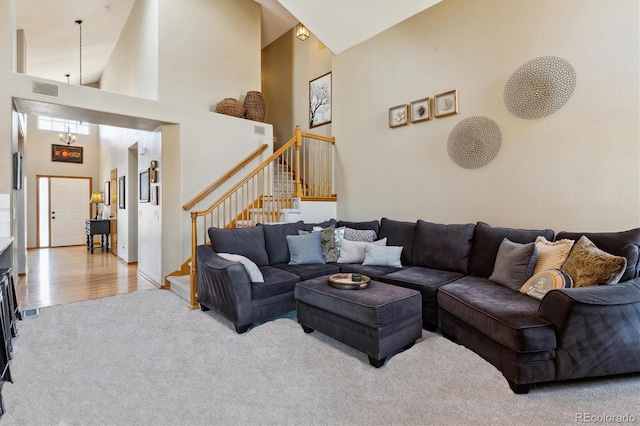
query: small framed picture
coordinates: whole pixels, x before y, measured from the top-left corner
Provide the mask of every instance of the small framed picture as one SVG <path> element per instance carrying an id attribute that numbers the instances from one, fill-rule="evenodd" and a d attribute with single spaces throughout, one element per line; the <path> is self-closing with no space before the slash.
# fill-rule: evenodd
<path id="1" fill-rule="evenodd" d="M 153 205 L 159 205 L 159 187 L 157 186 L 153 186 L 151 189 L 151 199 L 150 203 Z"/>
<path id="2" fill-rule="evenodd" d="M 434 116 L 438 118 L 458 113 L 458 109 L 457 90 L 452 90 L 447 92 L 441 93 L 434 97 Z"/>
<path id="3" fill-rule="evenodd" d="M 118 193 L 119 209 L 125 209 L 126 205 L 125 204 L 125 193 L 126 189 L 125 184 L 125 176 L 120 176 L 118 182 Z"/>
<path id="4" fill-rule="evenodd" d="M 431 119 L 431 98 L 428 97 L 423 99 L 417 100 L 410 103 L 410 117 L 411 123 L 429 120 Z"/>
<path id="5" fill-rule="evenodd" d="M 149 202 L 150 192 L 149 169 L 147 169 L 139 172 L 139 202 Z"/>
<path id="6" fill-rule="evenodd" d="M 309 127 L 312 128 L 331 123 L 332 119 L 332 84 L 331 71 L 309 82 Z"/>
<path id="7" fill-rule="evenodd" d="M 408 124 L 407 111 L 407 105 L 403 104 L 389 108 L 389 127 L 393 128 L 406 125 Z"/>
<path id="8" fill-rule="evenodd" d="M 110 205 L 111 196 L 110 189 L 110 181 L 106 181 L 104 184 L 104 204 L 106 205 Z"/>

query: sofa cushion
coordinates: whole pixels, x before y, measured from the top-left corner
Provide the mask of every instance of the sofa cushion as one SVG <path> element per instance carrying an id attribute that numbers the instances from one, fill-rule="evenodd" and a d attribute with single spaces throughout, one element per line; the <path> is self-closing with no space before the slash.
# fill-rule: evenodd
<path id="1" fill-rule="evenodd" d="M 304 224 L 301 220 L 295 223 L 277 224 L 267 224 L 263 225 L 265 245 L 269 260 L 269 264 L 272 265 L 289 262 L 290 258 L 290 254 L 286 238 L 287 235 L 297 235 L 299 230 L 304 229 Z"/>
<path id="2" fill-rule="evenodd" d="M 300 277 L 297 275 L 287 271 L 271 266 L 260 266 L 260 270 L 264 278 L 264 282 L 260 283 L 252 283 L 252 299 L 261 299 L 269 297 L 294 291 L 296 283 L 300 281 Z"/>
<path id="3" fill-rule="evenodd" d="M 227 253 L 238 254 L 247 257 L 258 266 L 264 266 L 269 264 L 269 260 L 265 246 L 265 240 L 263 230 L 263 226 L 259 225 L 249 228 L 243 228 L 225 229 L 210 227 L 208 231 L 209 236 L 213 250 L 217 253 Z"/>
<path id="4" fill-rule="evenodd" d="M 423 327 L 431 331 L 437 330 L 438 324 L 437 295 L 439 288 L 460 278 L 464 275 L 457 272 L 413 266 L 403 270 L 391 273 L 382 277 L 381 281 L 399 286 L 417 290 L 421 293 L 422 303 L 422 307 Z"/>
<path id="5" fill-rule="evenodd" d="M 542 236 L 538 236 L 535 241 L 537 252 L 536 264 L 534 268 L 534 274 L 547 270 L 556 269 L 561 268 L 567 258 L 572 247 L 575 242 L 574 240 L 564 239 L 558 240 L 551 242 Z"/>
<path id="6" fill-rule="evenodd" d="M 403 265 L 411 265 L 413 255 L 414 243 L 414 237 L 416 226 L 416 222 L 403 222 L 391 220 L 386 218 L 381 218 L 380 229 L 378 235 L 378 239 L 387 238 L 387 245 L 392 246 L 402 246 L 403 248 L 401 256 L 401 261 Z"/>
<path id="7" fill-rule="evenodd" d="M 488 279 L 515 290 L 519 290 L 526 281 L 532 276 L 534 267 L 536 262 L 537 249 L 535 243 L 527 243 L 523 244 L 511 242 L 508 238 L 504 238 L 499 248 L 492 274 Z"/>
<path id="8" fill-rule="evenodd" d="M 373 230 L 378 234 L 380 226 L 379 220 L 374 220 L 372 221 L 358 222 L 342 221 L 338 221 L 337 226 L 340 227 L 345 227 L 360 230 Z"/>
<path id="9" fill-rule="evenodd" d="M 364 265 L 356 263 L 347 263 L 345 264 L 339 264 L 340 272 L 345 273 L 359 273 L 370 277 L 371 279 L 382 280 L 383 277 L 390 273 L 397 272 L 401 269 L 395 267 L 387 266 L 382 266 Z"/>
<path id="10" fill-rule="evenodd" d="M 276 268 L 295 274 L 300 277 L 301 280 L 306 280 L 322 276 L 326 276 L 338 273 L 340 272 L 337 264 L 333 263 L 334 264 L 318 264 L 298 265 L 280 264 L 275 266 Z"/>
<path id="11" fill-rule="evenodd" d="M 573 287 L 584 287 L 608 284 L 615 284 L 619 281 L 627 266 L 627 259 L 622 256 L 616 256 L 599 249 L 597 246 L 586 237 L 582 236 L 575 244 L 569 255 L 567 260 L 564 264 L 563 269 L 570 275 L 574 282 Z"/>
<path id="12" fill-rule="evenodd" d="M 521 353 L 552 350 L 556 348 L 556 335 L 554 326 L 551 322 L 537 316 L 540 301 L 519 292 L 515 292 L 508 288 L 481 277 L 467 276 L 441 287 L 438 293 L 437 299 L 439 307 L 495 341 L 517 352 Z"/>
<path id="13" fill-rule="evenodd" d="M 418 220 L 415 233 L 413 257 L 411 265 L 434 269 L 438 269 L 466 274 L 468 270 L 469 255 L 471 251 L 475 224 L 439 224 Z"/>
<path id="14" fill-rule="evenodd" d="M 564 231 L 558 233 L 557 239 L 561 239 L 565 238 L 570 239 L 577 240 L 584 235 L 599 248 L 608 253 L 618 256 L 624 256 L 627 260 L 627 267 L 619 281 L 626 281 L 640 276 L 640 228 L 636 228 L 629 230 L 620 232 L 588 233 L 568 232 Z"/>
<path id="15" fill-rule="evenodd" d="M 471 254 L 469 261 L 469 272 L 470 274 L 487 278 L 492 274 L 499 247 L 502 241 L 505 237 L 514 242 L 521 243 L 525 243 L 534 242 L 539 235 L 543 236 L 548 240 L 553 240 L 554 231 L 549 229 L 543 230 L 534 230 L 494 227 L 482 222 L 478 222 L 476 226 Z"/>
<path id="16" fill-rule="evenodd" d="M 318 264 L 323 264 L 325 263 L 322 251 L 321 242 L 321 234 L 318 232 L 313 232 L 306 235 L 286 235 L 286 241 L 289 248 L 290 256 L 289 265 L 295 265 Z"/>

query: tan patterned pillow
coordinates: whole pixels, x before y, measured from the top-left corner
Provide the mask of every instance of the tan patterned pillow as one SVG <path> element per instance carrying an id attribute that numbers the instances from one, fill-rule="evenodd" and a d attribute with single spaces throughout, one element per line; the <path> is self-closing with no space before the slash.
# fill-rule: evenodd
<path id="1" fill-rule="evenodd" d="M 552 242 L 548 241 L 544 236 L 538 236 L 535 242 L 537 254 L 536 264 L 534 268 L 534 274 L 547 270 L 561 268 L 568 257 L 575 240 L 563 239 Z"/>
<path id="2" fill-rule="evenodd" d="M 582 236 L 575 244 L 562 268 L 566 273 L 570 275 L 574 282 L 573 287 L 583 287 L 618 283 L 626 268 L 627 260 L 625 257 L 617 256 L 605 252 L 598 248 L 587 237 Z"/>

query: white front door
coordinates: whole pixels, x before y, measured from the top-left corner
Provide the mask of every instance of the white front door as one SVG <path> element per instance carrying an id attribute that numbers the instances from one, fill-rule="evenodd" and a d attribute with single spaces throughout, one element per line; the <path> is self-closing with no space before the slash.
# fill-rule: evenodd
<path id="1" fill-rule="evenodd" d="M 86 244 L 86 219 L 90 218 L 89 205 L 89 201 L 91 196 L 89 186 L 89 179 L 75 178 L 51 178 L 50 183 L 50 211 L 51 247 L 77 245 L 81 245 Z"/>

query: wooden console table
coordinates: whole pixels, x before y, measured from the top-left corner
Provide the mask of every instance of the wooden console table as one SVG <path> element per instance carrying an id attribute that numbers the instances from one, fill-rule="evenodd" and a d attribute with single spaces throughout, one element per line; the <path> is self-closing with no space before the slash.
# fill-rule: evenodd
<path id="1" fill-rule="evenodd" d="M 104 220 L 100 219 L 92 220 L 94 219 L 87 219 L 86 222 L 87 244 L 87 250 L 94 254 L 93 236 L 98 234 L 101 235 L 101 251 L 109 252 L 110 221 L 108 218 Z"/>

